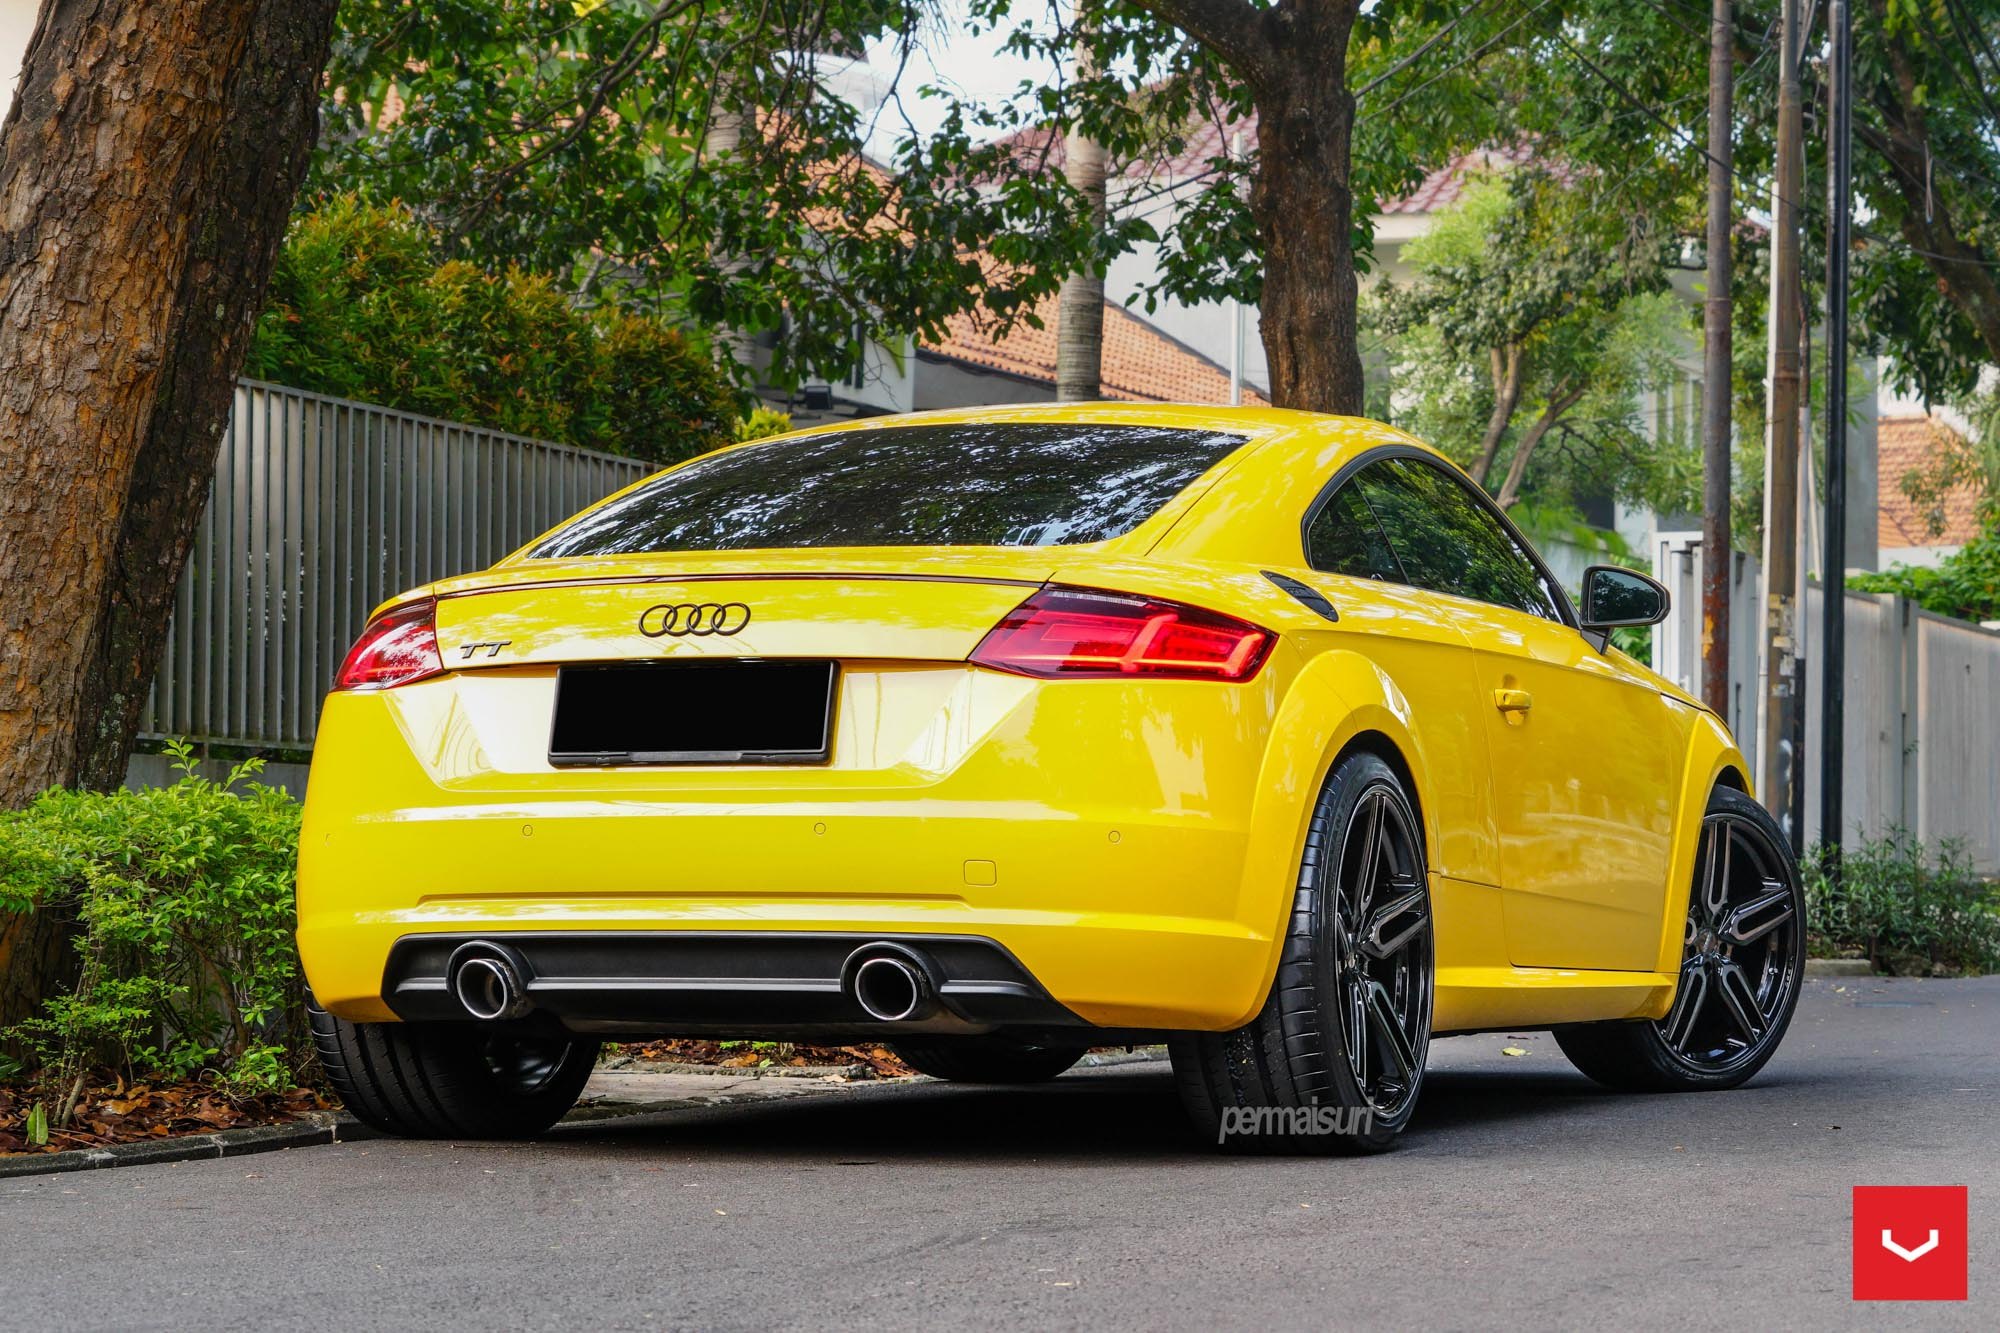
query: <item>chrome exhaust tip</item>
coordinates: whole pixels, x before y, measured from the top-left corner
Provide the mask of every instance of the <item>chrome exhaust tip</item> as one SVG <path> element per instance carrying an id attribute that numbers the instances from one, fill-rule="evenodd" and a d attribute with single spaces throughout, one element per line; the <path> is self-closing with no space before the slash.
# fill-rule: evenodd
<path id="1" fill-rule="evenodd" d="M 450 992 L 467 1015 L 476 1020 L 495 1021 L 522 1017 L 534 1007 L 527 994 L 525 965 L 511 949 L 482 942 L 469 942 L 455 951 L 448 968 L 447 982 Z"/>
<path id="2" fill-rule="evenodd" d="M 848 990 L 852 999 L 870 1019 L 891 1023 L 913 1021 L 928 1017 L 936 1009 L 936 994 L 927 971 L 913 960 L 898 953 L 883 951 L 862 956 L 849 970 Z"/>

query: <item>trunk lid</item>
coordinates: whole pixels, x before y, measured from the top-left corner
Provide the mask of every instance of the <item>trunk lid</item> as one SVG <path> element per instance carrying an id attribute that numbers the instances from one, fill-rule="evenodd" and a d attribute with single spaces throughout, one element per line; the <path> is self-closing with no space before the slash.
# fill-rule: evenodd
<path id="1" fill-rule="evenodd" d="M 444 664 L 454 670 L 541 664 L 741 658 L 811 658 L 890 661 L 962 661 L 1004 616 L 1067 563 L 1041 547 L 1017 551 L 800 551 L 631 557 L 507 566 L 437 585 L 437 633 Z"/>

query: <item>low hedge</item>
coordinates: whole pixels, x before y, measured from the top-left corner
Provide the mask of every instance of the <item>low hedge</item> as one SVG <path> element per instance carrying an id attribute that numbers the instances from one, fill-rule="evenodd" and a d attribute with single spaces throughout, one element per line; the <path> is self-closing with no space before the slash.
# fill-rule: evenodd
<path id="1" fill-rule="evenodd" d="M 1949 840 L 1929 849 L 1907 831 L 1896 830 L 1843 852 L 1837 876 L 1824 847 L 1810 850 L 1803 865 L 1811 952 L 1820 957 L 1867 957 L 1878 969 L 1900 975 L 1934 975 L 2000 971 L 2000 886 L 1977 875 L 1958 844 Z"/>
<path id="2" fill-rule="evenodd" d="M 311 1041 L 303 1019 L 303 982 L 292 933 L 300 806 L 282 791 L 254 782 L 259 760 L 245 761 L 220 783 L 200 777 L 188 746 L 170 746 L 182 777 L 165 788 L 104 793 L 50 790 L 22 810 L 0 814 L 0 912 L 55 913 L 69 926 L 76 952 L 70 987 L 44 1001 L 42 1012 L 1 1033 L 59 1105 L 90 1069 L 112 1067 L 128 1081 L 210 1076 L 231 1092 L 248 1093 L 294 1087 L 311 1072 Z"/>

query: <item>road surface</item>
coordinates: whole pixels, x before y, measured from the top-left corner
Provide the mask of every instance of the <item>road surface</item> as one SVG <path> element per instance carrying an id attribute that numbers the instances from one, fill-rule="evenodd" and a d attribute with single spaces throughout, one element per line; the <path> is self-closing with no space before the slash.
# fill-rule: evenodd
<path id="1" fill-rule="evenodd" d="M 1594 1326 L 1775 1327 L 1989 1326 L 2000 1291 L 2000 977 L 1968 981 L 1811 981 L 1787 1044 L 1753 1085 L 1733 1093 L 1670 1097 L 1606 1094 L 1571 1072 L 1545 1034 L 1495 1034 L 1439 1042 L 1418 1120 L 1396 1152 L 1364 1160 L 1219 1157 L 1189 1140 L 1163 1063 L 1080 1071 L 1030 1090 L 966 1088 L 927 1082 L 799 1091 L 766 1100 L 567 1126 L 535 1145 L 358 1142 L 254 1157 L 0 1181 L 0 1325 L 37 1328 L 762 1327 L 1005 1325 L 1182 1328 Z M 1849 1298 L 1849 1190 L 1854 1184 L 1959 1183 L 1971 1186 L 1972 1301 L 1923 1307 L 1856 1306 Z"/>

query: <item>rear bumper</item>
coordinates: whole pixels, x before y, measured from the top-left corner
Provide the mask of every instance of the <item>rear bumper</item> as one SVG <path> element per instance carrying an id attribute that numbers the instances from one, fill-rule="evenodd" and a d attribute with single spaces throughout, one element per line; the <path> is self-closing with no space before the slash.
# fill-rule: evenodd
<path id="1" fill-rule="evenodd" d="M 839 994 L 840 965 L 857 946 L 910 940 L 942 962 L 945 1009 L 974 1029 L 1010 1025 L 1217 1030 L 1235 1026 L 1261 1002 L 1269 965 L 1269 942 L 1227 921 L 1089 912 L 982 908 L 960 901 L 907 902 L 681 901 L 648 898 L 612 903 L 599 898 L 528 900 L 467 911 L 468 904 L 432 901 L 368 920 L 322 914 L 304 918 L 297 936 L 309 981 L 321 1006 L 355 1022 L 458 1017 L 441 984 L 447 945 L 479 938 L 521 947 L 546 982 L 538 1006 L 599 1031 L 768 1035 L 810 1027 L 854 1026 L 848 1004 Z"/>
<path id="2" fill-rule="evenodd" d="M 970 999 L 947 1014 L 975 1028 L 1079 1023 L 1120 1030 L 1225 1030 L 1256 1011 L 1268 983 L 1285 879 L 1245 890 L 1250 815 L 1270 704 L 1252 687 L 1037 684 L 955 667 L 943 673 L 844 671 L 847 726 L 865 714 L 861 690 L 918 692 L 939 717 L 871 769 L 842 768 L 856 742 L 823 769 L 530 771 L 531 754 L 500 764 L 505 746 L 546 726 L 545 678 L 444 678 L 379 695 L 334 695 L 321 726 L 300 851 L 298 946 L 317 1001 L 352 1022 L 431 1016 L 418 1000 L 398 997 L 392 959 L 424 937 L 549 939 L 566 960 L 549 975 L 617 980 L 574 996 L 578 1023 L 631 1031 L 795 1030 L 843 1021 L 825 1009 L 826 962 L 764 971 L 748 989 L 726 982 L 773 939 L 827 937 L 847 942 L 921 937 L 956 959 L 966 947 L 998 949 L 1049 1008 L 998 1009 Z M 634 970 L 615 961 L 619 948 L 651 960 Z"/>
<path id="3" fill-rule="evenodd" d="M 973 936 L 878 936 L 833 933 L 657 932 L 512 932 L 499 940 L 522 976 L 525 1005 L 575 1032 L 602 1034 L 667 1032 L 719 1036 L 775 1035 L 798 1039 L 879 1035 L 886 1032 L 973 1033 L 1003 1028 L 1085 1029 L 1085 1021 L 1053 1000 L 1011 954 L 991 940 Z M 404 1021 L 455 1021 L 466 1015 L 449 986 L 452 960 L 461 948 L 494 948 L 494 937 L 453 933 L 402 936 L 391 949 L 383 986 L 385 1002 Z M 924 971 L 933 1000 L 920 1016 L 891 1025 L 875 1021 L 853 1000 L 849 983 L 858 960 L 889 951 Z"/>

